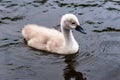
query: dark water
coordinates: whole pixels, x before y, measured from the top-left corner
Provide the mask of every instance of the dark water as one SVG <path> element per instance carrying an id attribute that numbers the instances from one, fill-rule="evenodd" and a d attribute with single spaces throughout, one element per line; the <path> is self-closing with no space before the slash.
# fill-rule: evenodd
<path id="1" fill-rule="evenodd" d="M 0 80 L 120 80 L 120 1 L 118 0 L 63 0 L 0 0 Z M 62 55 L 52 54 L 40 51 L 34 50 L 30 48 L 24 43 L 23 38 L 21 34 L 21 30 L 25 24 L 33 23 L 35 24 L 52 27 L 59 29 L 58 25 L 61 17 L 61 16 L 66 13 L 71 13 L 75 14 L 86 31 L 88 33 L 85 35 L 81 34 L 77 32 L 73 32 L 77 40 L 80 45 L 80 49 L 78 54 L 70 55 L 66 55 L 68 56 Z"/>

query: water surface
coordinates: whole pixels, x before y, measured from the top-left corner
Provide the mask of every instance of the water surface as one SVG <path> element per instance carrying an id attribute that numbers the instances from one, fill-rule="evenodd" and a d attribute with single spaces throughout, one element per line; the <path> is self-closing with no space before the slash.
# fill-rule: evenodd
<path id="1" fill-rule="evenodd" d="M 0 0 L 0 65 L 1 63 L 0 70 L 0 80 L 120 80 L 120 26 L 119 28 L 120 22 L 120 1 L 116 0 L 75 0 L 73 1 L 63 0 L 11 0 Z M 24 25 L 32 23 L 35 24 L 46 26 L 60 30 L 59 25 L 60 19 L 62 15 L 67 13 L 71 13 L 75 14 L 78 18 L 80 22 L 82 27 L 86 30 L 87 34 L 85 35 L 82 34 L 78 32 L 74 31 L 74 35 L 80 46 L 80 50 L 77 54 L 69 55 L 62 55 L 52 54 L 45 52 L 32 49 L 25 44 L 23 38 L 21 34 L 21 31 L 24 26 Z"/>

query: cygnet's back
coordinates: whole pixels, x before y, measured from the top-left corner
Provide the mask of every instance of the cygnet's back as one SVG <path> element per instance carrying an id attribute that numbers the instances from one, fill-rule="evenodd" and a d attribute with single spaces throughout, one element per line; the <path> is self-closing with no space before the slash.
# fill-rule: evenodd
<path id="1" fill-rule="evenodd" d="M 26 40 L 28 45 L 34 48 L 42 50 L 49 51 L 55 53 L 55 51 L 59 51 L 61 54 L 61 46 L 64 46 L 64 40 L 62 39 L 64 39 L 62 34 L 60 34 L 62 33 L 54 29 L 50 29 L 40 26 L 34 24 L 30 24 L 28 25 L 27 25 L 23 28 L 22 33 L 22 34 Z"/>

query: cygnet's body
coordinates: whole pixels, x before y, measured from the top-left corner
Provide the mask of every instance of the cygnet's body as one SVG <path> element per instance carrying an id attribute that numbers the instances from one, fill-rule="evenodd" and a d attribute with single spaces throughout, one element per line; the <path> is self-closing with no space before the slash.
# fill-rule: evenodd
<path id="1" fill-rule="evenodd" d="M 74 38 L 73 34 L 72 33 L 72 29 L 80 30 L 80 32 L 85 33 L 83 29 L 78 25 L 80 25 L 78 20 L 76 16 L 72 14 L 65 14 L 61 19 L 61 31 L 63 32 L 60 32 L 54 29 L 49 29 L 42 26 L 39 26 L 34 24 L 30 24 L 25 26 L 22 31 L 22 35 L 23 35 L 27 42 L 28 46 L 32 47 L 36 49 L 47 51 L 54 53 L 63 54 L 72 54 L 77 52 L 79 48 L 79 46 L 75 39 Z"/>

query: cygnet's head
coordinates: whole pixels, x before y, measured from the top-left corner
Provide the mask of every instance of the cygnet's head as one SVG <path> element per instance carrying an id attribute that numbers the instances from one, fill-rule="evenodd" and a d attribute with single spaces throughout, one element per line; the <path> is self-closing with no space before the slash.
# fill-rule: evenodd
<path id="1" fill-rule="evenodd" d="M 62 29 L 69 30 L 74 29 L 85 34 L 86 34 L 86 33 L 80 25 L 80 24 L 77 17 L 75 15 L 71 14 L 66 14 L 64 15 L 63 15 L 61 19 L 61 23 Z"/>

